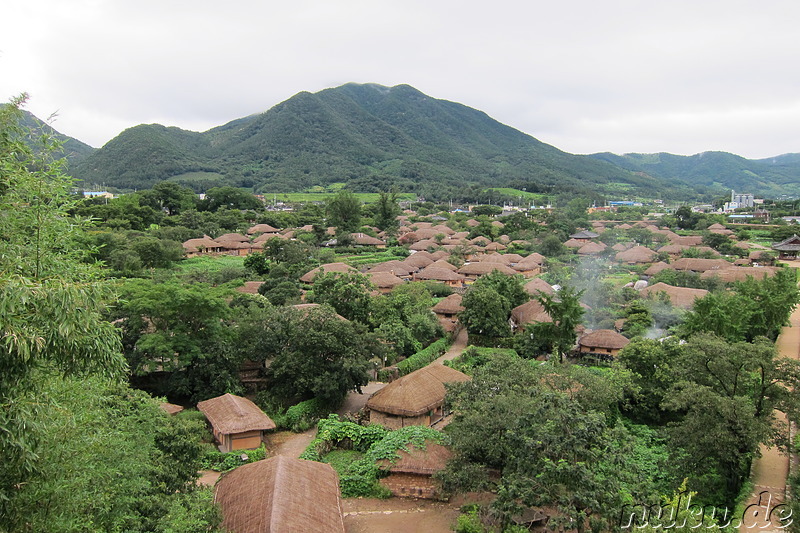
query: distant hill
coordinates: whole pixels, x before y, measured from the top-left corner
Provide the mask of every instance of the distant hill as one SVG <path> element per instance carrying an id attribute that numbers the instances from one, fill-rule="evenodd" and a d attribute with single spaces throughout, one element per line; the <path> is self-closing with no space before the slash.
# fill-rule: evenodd
<path id="1" fill-rule="evenodd" d="M 669 180 L 677 179 L 709 188 L 733 190 L 774 198 L 784 194 L 800 197 L 800 154 L 787 154 L 767 159 L 751 160 L 727 152 L 705 152 L 690 156 L 682 156 L 665 153 L 649 154 L 626 154 L 621 156 L 609 153 L 592 154 L 593 158 L 611 163 L 621 168 L 646 175 Z"/>
<path id="2" fill-rule="evenodd" d="M 96 150 L 94 148 L 78 140 L 60 133 L 49 125 L 28 111 L 23 110 L 22 125 L 27 128 L 35 132 L 41 133 L 46 132 L 53 136 L 62 143 L 63 154 L 68 160 L 71 165 L 75 165 Z"/>
<path id="3" fill-rule="evenodd" d="M 74 176 L 85 181 L 124 188 L 146 188 L 167 178 L 199 189 L 222 184 L 252 188 L 257 192 L 290 192 L 343 181 L 356 190 L 366 192 L 384 190 L 394 184 L 401 191 L 414 191 L 433 198 L 444 198 L 469 186 L 502 186 L 512 184 L 534 190 L 570 189 L 615 195 L 656 195 L 660 190 L 666 195 L 689 197 L 698 192 L 685 183 L 641 175 L 592 157 L 569 154 L 499 122 L 480 111 L 452 102 L 432 98 L 407 85 L 388 87 L 373 84 L 350 84 L 314 93 L 302 92 L 261 114 L 241 118 L 201 134 L 157 125 L 141 125 L 124 131 L 74 168 Z"/>

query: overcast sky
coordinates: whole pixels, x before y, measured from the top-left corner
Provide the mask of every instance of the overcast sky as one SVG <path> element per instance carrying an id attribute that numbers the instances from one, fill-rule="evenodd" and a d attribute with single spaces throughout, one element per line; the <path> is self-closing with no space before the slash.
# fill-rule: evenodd
<path id="1" fill-rule="evenodd" d="M 539 1 L 364 0 L 275 1 L 263 0 L 23 0 L 4 7 L 0 39 L 0 100 L 28 91 L 31 98 L 27 109 L 43 119 L 57 111 L 54 128 L 98 148 L 128 127 L 148 122 L 200 131 L 267 109 L 301 91 L 313 92 L 347 83 L 409 84 L 432 97 L 462 103 L 570 153 L 668 152 L 687 155 L 717 149 L 756 159 L 800 150 L 800 1 L 672 0 L 659 2 L 611 0 Z"/>

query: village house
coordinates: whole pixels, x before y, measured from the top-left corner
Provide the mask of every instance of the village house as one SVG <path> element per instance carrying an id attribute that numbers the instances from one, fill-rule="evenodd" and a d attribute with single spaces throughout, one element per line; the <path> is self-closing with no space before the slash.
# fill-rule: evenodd
<path id="1" fill-rule="evenodd" d="M 614 330 L 606 329 L 599 329 L 581 336 L 578 342 L 578 349 L 580 354 L 597 354 L 609 359 L 617 356 L 622 349 L 631 341 Z"/>
<path id="2" fill-rule="evenodd" d="M 454 455 L 447 447 L 427 439 L 422 449 L 410 444 L 407 451 L 402 449 L 397 452 L 399 457 L 395 460 L 385 459 L 378 461 L 378 467 L 390 474 L 386 477 L 381 479 L 380 483 L 391 491 L 394 496 L 434 499 L 440 497 L 440 490 L 439 483 L 433 478 L 434 474 L 445 468 L 447 461 Z"/>
<path id="3" fill-rule="evenodd" d="M 279 455 L 274 457 L 240 466 L 222 476 L 215 488 L 215 503 L 219 505 L 223 516 L 222 529 L 234 533 L 345 533 L 337 475 L 334 469 L 328 464 Z"/>
<path id="4" fill-rule="evenodd" d="M 435 281 L 443 283 L 449 287 L 458 288 L 463 287 L 465 276 L 447 268 L 437 267 L 430 265 L 413 275 L 413 279 L 416 281 Z"/>
<path id="5" fill-rule="evenodd" d="M 795 260 L 800 249 L 800 236 L 793 234 L 792 236 L 778 243 L 772 243 L 772 249 L 779 252 L 778 260 Z"/>
<path id="6" fill-rule="evenodd" d="M 444 418 L 445 383 L 469 381 L 469 376 L 439 363 L 434 363 L 410 373 L 390 383 L 372 395 L 366 403 L 370 422 L 382 425 L 390 429 L 397 429 L 411 425 L 431 426 Z"/>
<path id="7" fill-rule="evenodd" d="M 654 297 L 659 294 L 666 294 L 673 306 L 684 309 L 689 309 L 693 306 L 695 299 L 702 298 L 708 294 L 708 290 L 673 286 L 660 282 L 642 289 L 639 294 L 644 297 Z"/>
<path id="8" fill-rule="evenodd" d="M 437 317 L 444 330 L 449 333 L 455 331 L 458 323 L 458 314 L 464 310 L 462 303 L 462 296 L 456 293 L 450 295 L 443 299 L 433 306 L 432 310 Z"/>
<path id="9" fill-rule="evenodd" d="M 228 393 L 218 397 L 199 402 L 196 407 L 204 414 L 211 426 L 212 432 L 221 452 L 226 452 L 237 450 L 254 449 L 259 447 L 263 441 L 264 432 L 276 428 L 275 423 L 249 399 Z"/>

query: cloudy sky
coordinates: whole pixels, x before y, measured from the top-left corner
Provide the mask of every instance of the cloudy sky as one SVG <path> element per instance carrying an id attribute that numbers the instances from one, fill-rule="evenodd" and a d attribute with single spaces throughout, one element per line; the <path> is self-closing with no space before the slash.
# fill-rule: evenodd
<path id="1" fill-rule="evenodd" d="M 57 112 L 54 128 L 98 148 L 126 128 L 143 123 L 157 123 L 200 131 L 267 109 L 301 91 L 316 91 L 350 82 L 411 85 L 432 97 L 455 101 L 483 111 L 498 120 L 568 152 L 668 152 L 686 155 L 718 149 L 756 159 L 800 150 L 800 1 L 676 0 L 657 2 L 622 0 L 505 1 L 441 0 L 298 0 L 277 2 L 270 0 L 24 0 L 5 7 L 0 42 L 0 100 L 26 91 L 31 96 L 27 109 L 43 119 Z"/>

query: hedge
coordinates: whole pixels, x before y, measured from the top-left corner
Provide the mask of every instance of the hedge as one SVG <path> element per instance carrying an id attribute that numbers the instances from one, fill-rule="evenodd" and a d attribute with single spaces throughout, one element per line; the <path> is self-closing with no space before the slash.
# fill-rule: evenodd
<path id="1" fill-rule="evenodd" d="M 401 377 L 426 366 L 433 362 L 440 356 L 446 352 L 450 344 L 450 340 L 445 337 L 434 342 L 427 347 L 402 361 L 396 365 Z"/>

